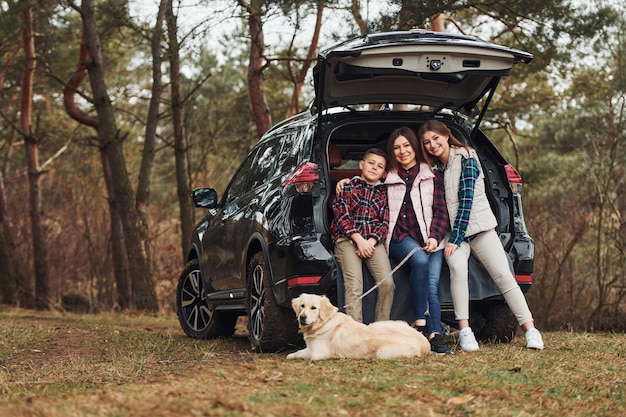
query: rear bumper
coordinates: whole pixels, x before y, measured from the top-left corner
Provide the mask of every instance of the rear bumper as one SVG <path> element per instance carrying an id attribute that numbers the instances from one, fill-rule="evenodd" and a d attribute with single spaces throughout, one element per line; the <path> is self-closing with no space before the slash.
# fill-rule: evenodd
<path id="1" fill-rule="evenodd" d="M 334 257 L 318 239 L 295 239 L 282 253 L 286 255 L 272 260 L 273 270 L 275 282 L 274 293 L 277 304 L 291 309 L 291 299 L 296 297 L 303 293 L 323 294 L 336 301 L 336 284 L 339 271 Z"/>

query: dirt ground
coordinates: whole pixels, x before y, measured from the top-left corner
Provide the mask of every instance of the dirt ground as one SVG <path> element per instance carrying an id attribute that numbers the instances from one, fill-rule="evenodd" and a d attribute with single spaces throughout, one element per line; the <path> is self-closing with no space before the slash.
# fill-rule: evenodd
<path id="1" fill-rule="evenodd" d="M 42 316 L 27 313 L 3 322 L 0 361 L 0 416 L 125 415 L 177 415 L 186 408 L 179 405 L 168 411 L 162 396 L 173 395 L 176 387 L 184 387 L 189 381 L 189 375 L 201 375 L 207 362 L 220 363 L 221 372 L 229 373 L 228 366 L 238 367 L 253 358 L 249 342 L 240 329 L 234 338 L 217 341 L 195 341 L 184 336 L 175 318 L 136 320 L 111 317 L 99 321 L 97 316 L 63 315 Z M 190 387 L 189 392 L 198 391 Z"/>
<path id="2" fill-rule="evenodd" d="M 579 334 L 564 332 L 543 334 L 547 349 L 541 352 L 525 350 L 523 337 L 508 344 L 483 346 L 479 352 L 400 360 L 335 360 L 315 362 L 285 360 L 285 352 L 270 354 L 253 353 L 243 325 L 239 323 L 236 337 L 218 340 L 193 340 L 184 335 L 175 317 L 145 317 L 129 315 L 82 315 L 0 310 L 0 416 L 33 417 L 90 416 L 124 417 L 129 416 L 263 416 L 470 416 L 603 416 L 626 415 L 626 336 L 622 334 Z"/>

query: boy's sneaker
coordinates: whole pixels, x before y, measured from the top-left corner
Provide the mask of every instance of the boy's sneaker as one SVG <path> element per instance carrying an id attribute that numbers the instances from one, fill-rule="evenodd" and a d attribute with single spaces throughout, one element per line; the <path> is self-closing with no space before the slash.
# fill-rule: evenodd
<path id="1" fill-rule="evenodd" d="M 544 350 L 544 345 L 541 334 L 536 328 L 531 328 L 525 333 L 526 341 L 527 341 L 526 348 L 531 349 Z"/>
<path id="2" fill-rule="evenodd" d="M 434 337 L 429 340 L 431 348 L 431 352 L 438 355 L 444 355 L 453 353 L 451 349 L 447 346 L 444 340 L 443 336 L 438 333 L 435 333 Z"/>
<path id="3" fill-rule="evenodd" d="M 465 351 L 470 352 L 479 350 L 479 346 L 476 340 L 473 332 L 470 327 L 466 327 L 459 332 L 459 340 L 461 349 Z"/>

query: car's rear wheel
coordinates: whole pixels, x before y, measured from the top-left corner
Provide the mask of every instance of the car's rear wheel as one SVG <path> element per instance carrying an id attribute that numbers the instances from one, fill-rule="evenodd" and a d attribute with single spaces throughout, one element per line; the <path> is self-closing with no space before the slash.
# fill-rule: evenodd
<path id="1" fill-rule="evenodd" d="M 485 302 L 472 304 L 472 311 L 470 315 L 470 324 L 477 338 L 483 342 L 500 343 L 507 343 L 513 340 L 518 326 L 517 321 L 507 304 L 503 303 L 490 303 Z"/>
<path id="2" fill-rule="evenodd" d="M 214 338 L 222 336 L 231 336 L 234 332 L 237 319 L 237 315 L 229 312 L 222 312 L 216 311 L 207 304 L 205 288 L 202 278 L 199 266 L 198 261 L 195 259 L 188 262 L 179 278 L 176 295 L 176 305 L 179 321 L 184 332 L 189 336 L 193 338 L 204 339 Z"/>
<path id="3" fill-rule="evenodd" d="M 258 252 L 250 260 L 247 272 L 248 291 L 247 298 L 248 323 L 249 337 L 256 352 L 274 352 L 292 346 L 299 346 L 303 343 L 298 333 L 298 329 L 295 314 L 291 309 L 284 308 L 276 304 L 271 288 L 270 274 L 268 265 L 262 252 Z"/>

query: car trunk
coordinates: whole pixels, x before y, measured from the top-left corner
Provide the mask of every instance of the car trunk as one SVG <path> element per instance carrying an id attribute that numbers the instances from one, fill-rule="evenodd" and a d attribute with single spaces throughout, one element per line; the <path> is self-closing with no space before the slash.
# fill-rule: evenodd
<path id="1" fill-rule="evenodd" d="M 379 147 L 386 151 L 388 137 L 393 130 L 401 126 L 406 126 L 416 131 L 423 122 L 432 118 L 432 113 L 406 112 L 392 112 L 381 110 L 355 113 L 347 111 L 329 116 L 335 126 L 328 139 L 328 160 L 326 205 L 328 214 L 326 225 L 327 241 L 330 246 L 330 224 L 332 220 L 332 205 L 337 181 L 359 174 L 358 164 L 366 150 L 372 147 Z M 459 118 L 450 115 L 444 119 L 457 138 L 467 141 L 477 149 L 485 171 L 486 181 L 490 185 L 488 195 L 501 228 L 498 232 L 505 239 L 503 243 L 509 247 L 514 238 L 514 231 L 510 229 L 512 212 L 510 191 L 506 184 L 506 175 L 503 167 L 506 162 L 497 150 L 482 133 L 474 140 L 469 139 L 472 126 L 466 122 L 456 126 L 454 122 L 462 123 Z M 393 274 L 397 289 L 392 312 L 392 319 L 412 320 L 411 299 L 405 295 L 411 291 L 407 270 L 401 268 Z M 482 265 L 471 256 L 470 261 L 470 279 L 481 282 L 470 287 L 477 289 L 470 295 L 473 301 L 502 295 L 499 290 Z M 440 288 L 440 300 L 444 311 L 451 311 L 452 307 L 448 269 L 444 262 Z M 375 290 L 364 299 L 364 322 L 372 321 L 376 295 Z M 368 270 L 364 267 L 364 291 L 373 286 L 374 282 Z M 343 293 L 343 283 L 338 280 L 338 302 L 341 307 L 345 301 Z"/>
<path id="2" fill-rule="evenodd" d="M 533 57 L 530 53 L 497 45 L 472 37 L 421 30 L 413 30 L 367 35 L 334 45 L 320 52 L 314 71 L 315 99 L 313 111 L 317 111 L 319 123 L 323 120 L 324 111 L 335 107 L 350 108 L 360 105 L 408 105 L 429 107 L 431 112 L 445 109 L 477 117 L 474 128 L 477 129 L 500 78 L 509 74 L 514 64 L 530 62 Z M 482 99 L 482 108 L 477 108 Z"/>

